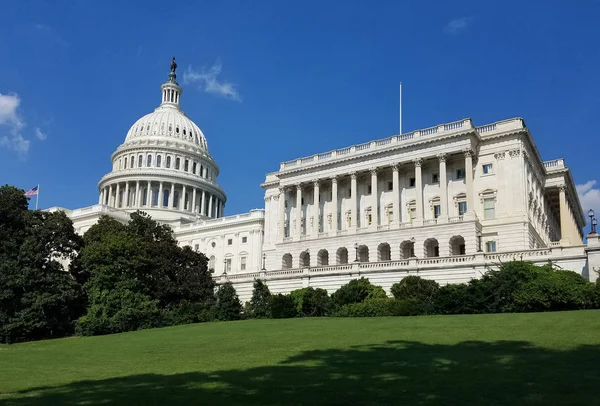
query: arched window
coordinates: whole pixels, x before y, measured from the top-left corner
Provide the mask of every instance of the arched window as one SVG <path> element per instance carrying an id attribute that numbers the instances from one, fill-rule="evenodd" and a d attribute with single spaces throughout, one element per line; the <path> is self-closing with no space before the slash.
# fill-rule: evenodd
<path id="1" fill-rule="evenodd" d="M 152 155 L 148 155 L 147 158 L 147 167 L 151 167 L 152 163 Z"/>
<path id="2" fill-rule="evenodd" d="M 282 260 L 282 269 L 291 269 L 292 267 L 292 255 L 288 253 L 287 253 L 283 255 Z"/>
<path id="3" fill-rule="evenodd" d="M 176 129 L 176 133 L 179 134 L 179 128 L 177 125 Z"/>
<path id="4" fill-rule="evenodd" d="M 131 155 L 130 160 L 130 167 L 133 168 L 135 164 L 135 162 L 134 155 Z"/>
<path id="5" fill-rule="evenodd" d="M 118 164 L 118 169 L 121 170 L 122 168 L 122 161 L 123 160 L 119 159 Z"/>
<path id="6" fill-rule="evenodd" d="M 184 171 L 187 172 L 189 171 L 189 161 L 187 158 L 184 163 Z"/>
<path id="7" fill-rule="evenodd" d="M 410 240 L 405 240 L 407 241 L 403 241 L 400 245 L 400 251 L 402 255 L 402 259 L 408 259 L 412 257 L 415 257 L 414 245 L 414 241 Z"/>
<path id="8" fill-rule="evenodd" d="M 168 189 L 164 189 L 163 192 L 163 207 L 168 207 L 169 197 L 170 192 Z"/>
<path id="9" fill-rule="evenodd" d="M 307 249 L 306 251 L 301 252 L 299 258 L 299 266 L 302 267 L 310 267 L 310 254 Z"/>
<path id="10" fill-rule="evenodd" d="M 184 202 L 183 207 L 184 210 L 188 210 L 189 202 L 189 194 L 186 192 L 183 197 Z"/>
<path id="11" fill-rule="evenodd" d="M 357 250 L 358 258 L 359 262 L 369 262 L 369 250 L 367 246 L 365 245 L 360 245 Z"/>
<path id="12" fill-rule="evenodd" d="M 204 169 L 202 163 L 200 166 L 200 176 L 203 177 L 204 177 Z"/>
<path id="13" fill-rule="evenodd" d="M 183 129 L 183 135 L 186 135 L 186 129 Z"/>
<path id="14" fill-rule="evenodd" d="M 166 161 L 166 168 L 170 168 L 171 166 L 171 157 L 169 156 L 167 156 Z"/>
<path id="15" fill-rule="evenodd" d="M 389 244 L 387 243 L 380 243 L 378 247 L 378 253 L 377 251 L 378 261 L 390 261 L 391 259 L 391 249 Z"/>
<path id="16" fill-rule="evenodd" d="M 143 156 L 141 155 L 139 155 L 138 162 L 138 167 L 142 167 L 143 161 Z"/>
<path id="17" fill-rule="evenodd" d="M 128 167 L 127 162 L 128 164 L 128 159 L 126 156 L 124 159 L 124 169 L 127 169 Z"/>
<path id="18" fill-rule="evenodd" d="M 156 165 L 160 168 L 162 164 L 162 159 L 161 155 L 157 155 Z"/>
<path id="19" fill-rule="evenodd" d="M 173 206 L 174 208 L 178 208 L 179 206 L 179 192 L 177 191 L 175 191 L 173 197 Z"/>
<path id="20" fill-rule="evenodd" d="M 336 264 L 339 265 L 344 264 L 348 264 L 348 250 L 344 247 L 339 247 L 336 253 Z"/>
<path id="21" fill-rule="evenodd" d="M 147 203 L 147 198 L 148 194 L 147 196 L 148 189 L 146 188 L 143 189 L 143 194 L 142 201 L 144 206 L 146 206 L 148 202 Z"/>
<path id="22" fill-rule="evenodd" d="M 196 162 L 194 162 L 192 168 L 192 173 L 195 174 L 196 174 L 197 166 Z"/>
<path id="23" fill-rule="evenodd" d="M 159 191 L 158 189 L 154 189 L 152 192 L 152 206 L 156 207 L 157 206 L 158 206 L 159 195 Z"/>
<path id="24" fill-rule="evenodd" d="M 450 239 L 449 243 L 450 247 L 450 251 L 451 255 L 465 255 L 466 253 L 466 248 L 464 237 L 460 236 L 454 236 Z"/>
<path id="25" fill-rule="evenodd" d="M 425 257 L 439 257 L 439 245 L 437 239 L 433 238 L 430 238 L 425 241 L 424 246 L 424 251 Z"/>
<path id="26" fill-rule="evenodd" d="M 318 252 L 317 257 L 317 266 L 328 266 L 329 264 L 329 260 L 328 251 L 324 249 L 322 249 Z"/>
<path id="27" fill-rule="evenodd" d="M 175 163 L 175 169 L 178 170 L 180 169 L 180 158 L 176 158 Z"/>

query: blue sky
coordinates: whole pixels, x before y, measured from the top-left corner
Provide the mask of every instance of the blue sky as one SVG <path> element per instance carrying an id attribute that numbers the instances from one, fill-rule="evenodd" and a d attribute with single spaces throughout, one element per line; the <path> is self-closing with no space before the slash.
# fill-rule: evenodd
<path id="1" fill-rule="evenodd" d="M 59 0 L 51 1 L 3 0 L 0 12 L 0 181 L 26 189 L 41 184 L 40 206 L 83 207 L 97 203 L 97 181 L 110 170 L 110 157 L 137 118 L 153 110 L 160 103 L 160 84 L 166 80 L 171 56 L 177 56 L 183 108 L 205 133 L 210 151 L 222 170 L 218 180 L 228 195 L 226 214 L 233 214 L 264 206 L 260 185 L 266 173 L 278 170 L 279 162 L 395 134 L 398 129 L 398 81 L 404 82 L 404 132 L 470 116 L 479 125 L 516 116 L 525 118 L 544 160 L 564 157 L 580 189 L 584 206 L 600 209 L 597 138 L 600 133 L 599 35 L 596 21 L 600 11 L 599 1 L 564 2 L 482 1 L 449 2 L 319 1 L 246 1 L 200 2 Z M 192 72 L 184 85 L 184 72 Z"/>

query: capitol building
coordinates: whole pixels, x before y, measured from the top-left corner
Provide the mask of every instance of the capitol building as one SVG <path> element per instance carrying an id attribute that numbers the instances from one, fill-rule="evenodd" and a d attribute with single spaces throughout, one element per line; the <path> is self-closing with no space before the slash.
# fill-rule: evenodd
<path id="1" fill-rule="evenodd" d="M 55 207 L 48 210 L 64 210 L 82 235 L 104 214 L 126 223 L 131 213 L 141 209 L 159 222 L 170 225 L 180 245 L 188 245 L 206 255 L 217 284 L 231 280 L 243 302 L 250 299 L 254 279 L 263 279 L 273 293 L 285 293 L 307 286 L 320 287 L 332 292 L 350 280 L 363 276 L 387 290 L 407 275 L 418 275 L 444 284 L 468 282 L 500 263 L 517 259 L 569 269 L 595 281 L 600 264 L 600 243 L 596 234 L 589 234 L 585 245 L 582 231 L 586 221 L 571 174 L 563 159 L 543 161 L 528 128 L 520 117 L 479 126 L 466 119 L 320 153 L 280 163 L 277 171 L 266 174 L 264 184 L 264 208 L 240 214 L 225 215 L 227 195 L 218 183 L 219 167 L 211 155 L 204 133 L 181 109 L 182 88 L 177 83 L 174 60 L 168 79 L 161 87 L 161 103 L 154 111 L 137 120 L 129 130 L 124 141 L 111 156 L 112 170 L 99 181 L 97 205 L 73 210 Z"/>

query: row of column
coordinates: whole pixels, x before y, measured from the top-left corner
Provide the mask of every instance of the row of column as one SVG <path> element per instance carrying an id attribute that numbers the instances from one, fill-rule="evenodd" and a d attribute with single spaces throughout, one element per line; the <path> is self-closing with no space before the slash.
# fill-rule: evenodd
<path id="1" fill-rule="evenodd" d="M 438 154 L 440 185 L 440 217 L 448 217 L 447 182 L 447 175 L 446 166 L 447 154 Z M 419 158 L 412 161 L 415 173 L 416 205 L 416 221 L 423 221 L 423 191 L 422 170 L 423 158 Z M 398 224 L 402 222 L 400 207 L 400 197 L 399 176 L 400 164 L 392 164 L 393 214 L 392 224 Z M 473 152 L 469 150 L 464 150 L 467 210 L 473 210 Z M 371 175 L 372 221 L 372 225 L 376 227 L 379 223 L 378 213 L 379 199 L 377 187 L 379 168 L 370 168 Z M 357 189 L 357 172 L 349 172 L 352 201 L 350 209 L 351 224 L 349 229 L 357 229 L 358 196 Z M 302 194 L 303 184 L 296 184 L 296 190 L 295 231 L 297 236 L 301 235 L 302 228 L 301 219 Z M 285 199 L 286 187 L 279 187 L 279 234 L 282 239 L 285 235 Z M 340 227 L 338 220 L 338 204 L 333 204 L 331 209 L 332 223 L 332 230 L 337 231 Z M 319 190 L 321 179 L 313 180 L 313 207 L 319 207 Z M 338 202 L 338 176 L 330 177 L 332 192 L 332 202 Z M 318 227 L 313 227 L 312 232 L 318 234 Z"/>
<path id="2" fill-rule="evenodd" d="M 583 244 L 576 218 L 575 214 L 573 212 L 571 204 L 569 204 L 566 192 L 566 185 L 561 185 L 557 188 L 559 189 L 559 200 L 561 243 L 569 243 L 573 245 Z"/>
<path id="3" fill-rule="evenodd" d="M 157 183 L 150 181 L 137 181 L 132 186 L 130 194 L 130 182 L 126 182 L 123 191 L 120 183 L 108 185 L 101 189 L 99 197 L 99 203 L 117 208 L 146 208 L 153 207 L 158 208 L 177 209 L 206 216 L 212 218 L 216 218 L 223 217 L 224 209 L 224 202 L 217 196 L 201 189 L 180 184 L 176 191 L 176 184 L 169 182 L 159 182 L 158 193 L 158 199 L 154 205 L 152 183 Z M 167 203 L 165 206 L 165 190 L 169 190 Z M 179 192 L 178 201 L 175 202 L 175 191 Z M 191 203 L 190 205 L 188 191 L 191 188 Z M 167 183 L 167 188 L 165 188 L 165 183 Z M 146 194 L 144 197 L 144 188 Z"/>

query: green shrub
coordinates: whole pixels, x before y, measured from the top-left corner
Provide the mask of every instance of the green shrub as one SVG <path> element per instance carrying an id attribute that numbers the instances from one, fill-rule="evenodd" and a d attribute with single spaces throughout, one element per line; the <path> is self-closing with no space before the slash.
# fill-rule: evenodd
<path id="1" fill-rule="evenodd" d="M 440 287 L 434 299 L 432 312 L 436 314 L 470 314 L 475 312 L 473 310 L 472 297 L 470 296 L 469 285 L 465 284 L 451 284 Z"/>
<path id="2" fill-rule="evenodd" d="M 348 284 L 344 285 L 331 295 L 331 303 L 337 308 L 352 303 L 360 303 L 367 299 L 380 298 L 386 298 L 387 296 L 384 290 L 379 286 L 371 284 L 367 278 L 361 277 L 363 278 L 351 280 Z"/>
<path id="3" fill-rule="evenodd" d="M 402 300 L 407 299 L 413 299 L 424 302 L 432 302 L 439 288 L 439 284 L 433 280 L 425 279 L 418 276 L 408 276 L 391 286 L 391 292 L 394 298 Z"/>
<path id="4" fill-rule="evenodd" d="M 289 295 L 278 294 L 276 295 L 272 295 L 270 299 L 271 301 L 271 312 L 272 318 L 278 319 L 283 318 L 291 318 L 296 317 L 297 313 L 295 301 L 293 297 Z"/>
<path id="5" fill-rule="evenodd" d="M 271 309 L 270 307 L 271 303 L 270 299 L 271 295 L 268 286 L 259 279 L 255 279 L 253 287 L 254 287 L 252 297 L 250 301 L 249 316 L 253 318 L 271 318 Z"/>
<path id="6" fill-rule="evenodd" d="M 421 303 L 414 299 L 398 300 L 390 298 L 372 298 L 359 303 L 354 303 L 343 305 L 333 313 L 333 317 L 371 317 L 394 316 L 409 316 L 423 314 L 423 307 Z"/>
<path id="7" fill-rule="evenodd" d="M 183 301 L 177 305 L 172 305 L 162 310 L 161 314 L 162 326 L 172 326 L 182 324 L 187 324 L 212 321 L 216 319 L 215 310 L 213 307 L 209 307 L 203 304 L 186 301 Z"/>
<path id="8" fill-rule="evenodd" d="M 233 320 L 240 320 L 242 309 L 242 305 L 231 282 L 227 282 L 220 286 L 217 292 L 217 302 L 215 310 L 216 319 L 224 321 Z"/>
<path id="9" fill-rule="evenodd" d="M 302 317 L 320 317 L 327 316 L 329 312 L 330 302 L 330 298 L 326 290 L 319 288 L 308 287 L 306 288 L 298 289 L 291 292 L 290 295 L 295 302 L 297 314 Z"/>

